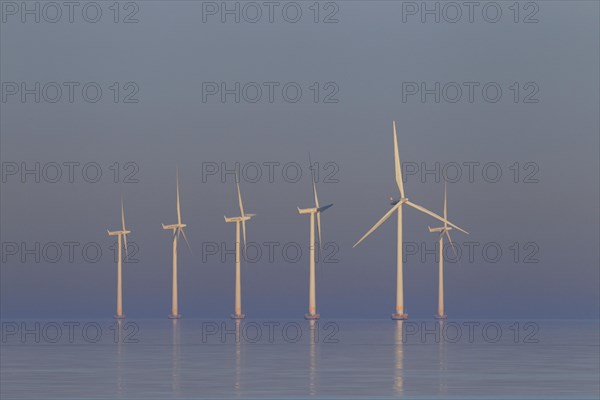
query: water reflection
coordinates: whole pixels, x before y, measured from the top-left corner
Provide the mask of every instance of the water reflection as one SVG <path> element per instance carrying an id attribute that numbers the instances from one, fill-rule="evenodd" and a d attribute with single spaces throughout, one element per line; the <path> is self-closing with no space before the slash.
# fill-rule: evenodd
<path id="1" fill-rule="evenodd" d="M 309 333 L 310 331 L 309 340 L 309 392 L 310 396 L 315 396 L 317 393 L 317 381 L 316 383 L 317 371 L 316 348 L 318 341 L 318 332 L 316 322 L 315 320 L 309 320 Z"/>
<path id="2" fill-rule="evenodd" d="M 445 337 L 444 333 L 445 321 L 441 319 L 437 320 L 438 326 L 437 328 L 440 333 L 439 338 L 437 349 L 438 357 L 438 368 L 439 372 L 438 377 L 438 393 L 441 395 L 447 395 L 448 391 L 448 386 L 446 378 L 447 374 L 447 359 Z"/>
<path id="3" fill-rule="evenodd" d="M 230 321 L 227 344 L 221 344 L 219 332 L 212 335 L 208 343 L 201 342 L 202 320 L 160 320 L 145 322 L 141 344 L 130 344 L 131 321 L 100 321 L 106 328 L 105 342 L 97 344 L 84 342 L 80 337 L 72 346 L 65 327 L 62 344 L 52 345 L 35 343 L 33 333 L 28 334 L 28 343 L 21 343 L 21 335 L 15 334 L 0 346 L 2 359 L 0 398 L 23 399 L 47 398 L 60 399 L 82 399 L 92 393 L 95 398 L 235 398 L 345 398 L 349 397 L 404 398 L 473 398 L 534 399 L 556 397 L 558 392 L 562 398 L 598 398 L 599 329 L 597 321 L 546 321 L 542 326 L 543 340 L 536 344 L 513 343 L 510 321 L 502 322 L 507 339 L 502 343 L 486 343 L 480 328 L 471 344 L 467 336 L 455 343 L 459 322 L 445 320 L 435 326 L 441 332 L 435 342 L 431 334 L 421 343 L 422 330 L 417 330 L 420 322 L 362 321 L 347 322 L 343 339 L 337 344 L 319 343 L 327 338 L 323 323 L 300 323 L 305 335 L 300 343 L 289 343 L 278 336 L 276 343 L 270 344 L 265 336 L 261 344 L 233 343 L 233 327 Z M 243 321 L 240 337 L 245 337 Z M 433 331 L 431 319 L 427 332 Z M 120 340 L 113 341 L 113 331 Z M 30 332 L 34 322 L 28 321 Z"/>
<path id="4" fill-rule="evenodd" d="M 241 394 L 240 393 L 241 387 L 240 381 L 241 375 L 241 331 L 241 319 L 235 319 L 235 371 L 234 390 L 237 395 Z"/>
<path id="5" fill-rule="evenodd" d="M 181 392 L 180 359 L 181 344 L 180 341 L 180 325 L 181 321 L 178 319 L 171 319 L 172 325 L 172 360 L 171 364 L 172 368 L 172 390 L 174 394 L 178 394 Z"/>
<path id="6" fill-rule="evenodd" d="M 395 328 L 395 339 L 394 343 L 395 357 L 394 390 L 397 394 L 403 394 L 404 390 L 403 363 L 404 363 L 403 322 L 402 320 L 397 320 Z"/>
<path id="7" fill-rule="evenodd" d="M 116 394 L 117 398 L 122 398 L 124 389 L 123 376 L 123 359 L 122 361 L 123 353 L 123 340 L 124 336 L 123 327 L 124 321 L 121 319 L 117 319 L 115 328 L 116 330 L 115 337 L 117 342 L 116 345 L 116 389 L 117 393 Z"/>

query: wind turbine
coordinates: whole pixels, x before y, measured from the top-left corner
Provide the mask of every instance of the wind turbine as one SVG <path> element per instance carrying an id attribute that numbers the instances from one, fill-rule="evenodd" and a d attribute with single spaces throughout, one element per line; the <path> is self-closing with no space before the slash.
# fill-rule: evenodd
<path id="1" fill-rule="evenodd" d="M 177 168 L 176 179 L 176 189 L 177 211 L 177 224 L 166 225 L 162 224 L 163 230 L 172 230 L 173 234 L 172 238 L 173 242 L 172 249 L 173 254 L 172 279 L 172 309 L 169 318 L 174 319 L 178 319 L 182 317 L 178 312 L 178 285 L 177 262 L 177 247 L 179 235 L 182 234 L 189 249 L 191 250 L 187 237 L 186 237 L 184 229 L 187 225 L 181 222 L 181 215 L 180 202 L 179 187 L 178 170 Z"/>
<path id="2" fill-rule="evenodd" d="M 444 215 L 443 220 L 444 224 L 442 227 L 434 228 L 428 227 L 430 232 L 440 232 L 439 241 L 439 276 L 438 299 L 438 311 L 434 318 L 439 319 L 446 319 L 447 317 L 444 312 L 444 304 L 443 261 L 443 239 L 445 233 L 456 257 L 456 251 L 453 244 L 449 231 L 453 229 L 451 226 L 448 226 L 447 213 L 446 183 L 445 183 L 444 198 Z"/>
<path id="3" fill-rule="evenodd" d="M 241 302 L 241 275 L 240 238 L 240 222 L 242 226 L 244 246 L 244 251 L 246 248 L 246 222 L 257 214 L 245 214 L 242 201 L 238 177 L 236 176 L 236 181 L 240 216 L 229 218 L 225 216 L 224 218 L 226 223 L 236 222 L 236 265 L 235 276 L 236 280 L 235 285 L 235 298 L 234 313 L 230 315 L 232 319 L 244 319 L 246 315 L 242 313 Z"/>
<path id="4" fill-rule="evenodd" d="M 315 273 L 315 249 L 314 224 L 315 214 L 317 217 L 317 225 L 319 240 L 319 246 L 321 246 L 321 227 L 320 214 L 333 205 L 331 204 L 321 207 L 319 204 L 314 176 L 312 172 L 312 164 L 309 158 L 313 188 L 315 207 L 311 208 L 301 209 L 298 207 L 299 214 L 310 214 L 310 231 L 309 254 L 309 311 L 304 317 L 309 320 L 315 320 L 320 318 L 320 315 L 316 311 Z"/>
<path id="5" fill-rule="evenodd" d="M 107 231 L 109 236 L 118 236 L 118 247 L 117 270 L 117 307 L 116 314 L 114 318 L 119 319 L 124 319 L 125 315 L 123 314 L 122 303 L 122 245 L 124 240 L 124 245 L 126 256 L 127 254 L 127 234 L 131 233 L 131 231 L 127 230 L 125 226 L 123 199 L 121 197 L 121 210 L 122 229 L 119 231 Z"/>
<path id="6" fill-rule="evenodd" d="M 396 293 L 396 302 L 395 313 L 390 317 L 395 320 L 404 320 L 408 318 L 408 314 L 405 314 L 403 296 L 403 269 L 402 246 L 403 242 L 402 219 L 402 206 L 406 205 L 435 218 L 443 222 L 445 220 L 437 214 L 427 209 L 408 200 L 405 196 L 401 171 L 396 130 L 396 124 L 394 120 L 393 125 L 393 134 L 395 173 L 396 182 L 400 193 L 400 198 L 397 200 L 391 199 L 392 208 L 352 247 L 355 247 L 387 220 L 397 210 L 397 270 Z M 447 224 L 466 233 L 465 231 L 448 221 Z"/>

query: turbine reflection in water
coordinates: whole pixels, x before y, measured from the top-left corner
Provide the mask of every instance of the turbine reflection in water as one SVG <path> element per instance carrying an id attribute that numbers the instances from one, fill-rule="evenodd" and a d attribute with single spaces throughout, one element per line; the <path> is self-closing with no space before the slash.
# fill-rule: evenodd
<path id="1" fill-rule="evenodd" d="M 446 378 L 447 374 L 447 361 L 446 346 L 443 333 L 439 340 L 438 345 L 438 364 L 439 372 L 438 376 L 439 380 L 438 383 L 438 387 L 439 395 L 444 396 L 448 394 L 448 387 Z M 437 321 L 439 325 L 439 332 L 444 333 L 444 327 L 445 321 L 441 319 Z"/>
<path id="2" fill-rule="evenodd" d="M 241 388 L 240 380 L 241 376 L 241 342 L 240 337 L 241 323 L 241 319 L 235 319 L 235 327 L 236 331 L 235 342 L 235 374 L 234 391 L 239 395 Z"/>
<path id="3" fill-rule="evenodd" d="M 116 319 L 116 328 L 117 330 L 116 335 L 117 341 L 116 352 L 116 387 L 117 397 L 122 399 L 124 387 L 123 380 L 123 371 L 122 367 L 123 363 L 122 357 L 123 347 L 122 341 L 123 335 L 123 323 L 124 323 L 122 319 Z"/>
<path id="4" fill-rule="evenodd" d="M 301 342 L 290 344 L 281 337 L 271 344 L 264 337 L 262 344 L 250 344 L 243 340 L 238 347 L 233 341 L 234 325 L 230 322 L 227 331 L 221 330 L 228 344 L 220 342 L 221 335 L 217 332 L 207 342 L 202 340 L 202 320 L 148 320 L 143 322 L 143 337 L 132 337 L 131 322 L 100 321 L 111 329 L 102 344 L 84 344 L 80 337 L 75 345 L 39 345 L 29 336 L 29 343 L 21 343 L 21 335 L 13 335 L 1 346 L 2 362 L 0 398 L 23 399 L 49 398 L 56 399 L 82 399 L 92 393 L 98 398 L 158 399 L 177 398 L 407 398 L 483 398 L 524 399 L 557 398 L 598 399 L 599 328 L 597 321 L 545 321 L 540 324 L 540 332 L 533 343 L 514 343 L 509 321 L 502 322 L 506 339 L 498 344 L 486 342 L 481 330 L 475 331 L 472 343 L 467 335 L 456 341 L 460 321 L 435 324 L 436 339 L 431 324 L 415 331 L 420 322 L 344 321 L 343 339 L 336 344 L 329 342 L 330 331 L 316 321 L 313 336 L 308 323 L 301 323 L 305 333 Z M 120 328 L 121 344 L 113 343 L 113 333 L 118 333 Z M 67 332 L 63 330 L 63 344 L 68 344 Z M 36 321 L 26 321 L 30 329 Z M 136 345 L 129 339 L 141 339 Z M 425 341 L 420 342 L 425 329 Z"/>
<path id="5" fill-rule="evenodd" d="M 394 390 L 398 395 L 403 394 L 404 390 L 403 365 L 404 359 L 403 336 L 403 320 L 396 320 L 395 335 L 394 350 L 395 348 L 395 365 L 394 386 Z"/>
<path id="6" fill-rule="evenodd" d="M 180 337 L 180 320 L 176 319 L 171 319 L 172 323 L 172 360 L 171 364 L 172 370 L 172 388 L 173 394 L 177 395 L 181 393 L 181 389 L 180 364 L 180 350 L 181 346 Z"/>
<path id="7" fill-rule="evenodd" d="M 316 380 L 317 374 L 316 347 L 318 340 L 318 333 L 315 320 L 309 320 L 309 329 L 310 333 L 309 346 L 309 392 L 310 396 L 315 396 L 317 393 L 317 387 Z"/>

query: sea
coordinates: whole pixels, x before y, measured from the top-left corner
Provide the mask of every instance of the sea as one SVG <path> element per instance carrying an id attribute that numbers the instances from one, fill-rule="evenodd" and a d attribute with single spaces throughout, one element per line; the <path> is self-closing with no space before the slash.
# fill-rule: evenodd
<path id="1" fill-rule="evenodd" d="M 11 399 L 316 399 L 394 398 L 411 399 L 600 399 L 600 326 L 598 320 L 385 320 L 321 319 L 317 321 L 270 319 L 253 320 L 207 319 L 128 319 L 119 320 L 3 320 L 0 353 L 0 399 Z"/>

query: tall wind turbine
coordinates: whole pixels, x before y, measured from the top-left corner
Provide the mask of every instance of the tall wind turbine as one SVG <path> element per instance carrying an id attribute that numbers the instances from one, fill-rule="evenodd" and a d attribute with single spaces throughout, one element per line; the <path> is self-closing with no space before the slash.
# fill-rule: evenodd
<path id="1" fill-rule="evenodd" d="M 391 199 L 392 208 L 352 247 L 355 247 L 387 220 L 397 210 L 397 271 L 396 294 L 396 304 L 395 311 L 390 318 L 396 320 L 404 320 L 408 318 L 408 314 L 405 314 L 403 296 L 403 269 L 402 246 L 403 242 L 402 221 L 402 206 L 406 205 L 431 216 L 441 221 L 445 220 L 437 214 L 427 209 L 408 200 L 405 196 L 401 171 L 396 130 L 396 124 L 394 120 L 393 125 L 393 138 L 394 150 L 395 172 L 396 183 L 399 189 L 400 197 L 398 200 Z M 448 221 L 447 224 L 466 233 L 465 231 Z"/>
<path id="2" fill-rule="evenodd" d="M 177 247 L 179 235 L 182 234 L 185 241 L 191 252 L 191 249 L 187 238 L 184 229 L 187 225 L 181 222 L 181 212 L 180 203 L 179 186 L 178 171 L 177 169 L 176 178 L 176 189 L 177 211 L 177 224 L 166 225 L 162 224 L 163 230 L 172 230 L 173 234 L 172 238 L 173 242 L 172 249 L 173 258 L 172 275 L 172 309 L 169 318 L 174 319 L 178 319 L 182 316 L 178 312 L 178 285 L 177 262 Z"/>
<path id="3" fill-rule="evenodd" d="M 444 224 L 442 227 L 434 228 L 428 227 L 430 232 L 439 232 L 439 270 L 438 303 L 438 311 L 434 318 L 439 319 L 446 319 L 447 317 L 444 312 L 444 289 L 443 276 L 444 278 L 443 269 L 443 237 L 446 235 L 456 257 L 456 251 L 453 244 L 449 231 L 453 229 L 451 226 L 448 226 L 447 213 L 446 183 L 445 183 L 444 198 L 444 215 L 443 220 Z"/>
<path id="4" fill-rule="evenodd" d="M 244 246 L 244 251 L 246 248 L 246 222 L 257 214 L 245 214 L 240 190 L 239 181 L 236 174 L 236 181 L 240 216 L 229 218 L 225 216 L 225 222 L 229 223 L 236 222 L 236 262 L 235 279 L 236 277 L 235 286 L 235 297 L 234 312 L 231 316 L 232 319 L 244 319 L 246 315 L 242 313 L 241 300 L 241 271 L 240 242 L 240 222 L 242 226 Z"/>
<path id="5" fill-rule="evenodd" d="M 122 254 L 123 240 L 126 256 L 127 254 L 127 234 L 131 233 L 131 231 L 127 230 L 125 226 L 124 210 L 123 201 L 121 198 L 121 210 L 122 229 L 119 231 L 107 231 L 109 236 L 118 236 L 117 275 L 117 302 L 115 319 L 124 319 L 125 315 L 123 314 L 122 301 Z"/>
<path id="6" fill-rule="evenodd" d="M 333 205 L 331 204 L 321 207 L 319 204 L 314 176 L 311 172 L 315 205 L 313 208 L 300 209 L 298 206 L 298 214 L 310 214 L 310 231 L 309 254 L 309 311 L 304 317 L 309 320 L 315 320 L 320 318 L 320 315 L 316 311 L 316 300 L 315 277 L 315 248 L 314 225 L 315 214 L 317 217 L 317 224 L 319 240 L 319 246 L 321 246 L 321 225 L 320 214 Z M 312 162 L 310 168 L 312 172 Z"/>

